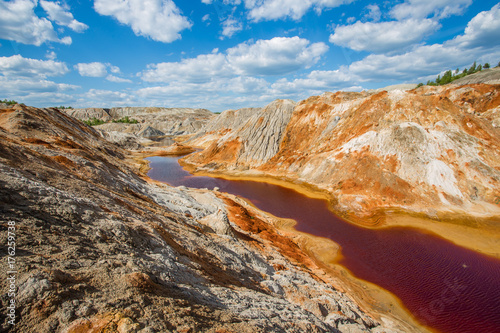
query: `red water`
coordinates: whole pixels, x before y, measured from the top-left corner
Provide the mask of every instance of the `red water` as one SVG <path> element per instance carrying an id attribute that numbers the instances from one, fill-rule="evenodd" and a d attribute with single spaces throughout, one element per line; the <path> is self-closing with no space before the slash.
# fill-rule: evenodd
<path id="1" fill-rule="evenodd" d="M 398 227 L 375 230 L 356 226 L 337 217 L 329 210 L 325 200 L 315 199 L 304 196 L 293 190 L 265 183 L 246 181 L 232 181 L 208 177 L 194 177 L 179 166 L 177 157 L 153 157 L 148 159 L 152 168 L 148 175 L 155 180 L 163 181 L 175 186 L 183 185 L 188 187 L 205 188 L 219 187 L 221 191 L 235 194 L 250 200 L 255 206 L 276 216 L 297 220 L 296 229 L 315 235 L 329 238 L 341 246 L 343 258 L 341 264 L 351 271 L 355 276 L 373 283 L 395 294 L 421 323 L 442 332 L 460 332 L 487 333 L 500 332 L 500 260 L 463 248 L 432 234 L 412 228 Z"/>

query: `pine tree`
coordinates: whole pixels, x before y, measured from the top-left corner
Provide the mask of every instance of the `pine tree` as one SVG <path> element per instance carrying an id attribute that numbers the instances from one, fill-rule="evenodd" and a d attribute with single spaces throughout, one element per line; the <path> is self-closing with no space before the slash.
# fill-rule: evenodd
<path id="1" fill-rule="evenodd" d="M 472 74 L 476 72 L 476 60 L 468 71 L 468 74 Z"/>
<path id="2" fill-rule="evenodd" d="M 485 69 L 489 69 L 490 68 L 490 64 L 489 63 L 485 63 L 483 67 Z"/>

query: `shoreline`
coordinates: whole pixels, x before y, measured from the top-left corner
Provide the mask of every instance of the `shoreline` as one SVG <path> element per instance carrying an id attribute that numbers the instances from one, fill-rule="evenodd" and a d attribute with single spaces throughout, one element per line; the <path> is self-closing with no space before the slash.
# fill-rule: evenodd
<path id="1" fill-rule="evenodd" d="M 338 212 L 334 208 L 335 200 L 328 191 L 320 189 L 313 185 L 268 175 L 226 174 L 217 172 L 201 171 L 196 170 L 196 166 L 180 159 L 179 163 L 185 170 L 196 176 L 206 176 L 230 180 L 242 180 L 269 183 L 294 190 L 301 194 L 311 198 L 322 199 L 329 202 L 328 208 L 333 214 L 354 225 L 369 229 L 378 229 L 398 227 L 408 227 L 428 233 L 451 242 L 457 245 L 500 260 L 500 225 L 497 221 L 500 217 L 477 217 L 465 215 L 458 212 L 439 213 L 437 219 L 432 219 L 422 213 L 408 211 L 398 208 L 382 208 L 370 216 L 363 218 L 351 214 Z M 364 219 L 371 221 L 367 223 L 360 222 Z"/>
<path id="2" fill-rule="evenodd" d="M 346 268 L 338 263 L 342 257 L 340 246 L 332 240 L 295 230 L 296 221 L 277 217 L 270 213 L 261 210 L 245 199 L 232 194 L 220 193 L 223 197 L 228 197 L 249 209 L 254 213 L 272 224 L 277 230 L 293 240 L 313 261 L 319 269 L 311 270 L 322 280 L 345 294 L 355 302 L 363 311 L 382 323 L 390 323 L 405 332 L 438 332 L 429 327 L 422 325 L 394 294 L 379 286 L 355 276 Z"/>
<path id="3" fill-rule="evenodd" d="M 222 195 L 238 198 L 254 211 L 263 216 L 279 231 L 284 233 L 296 242 L 323 272 L 321 279 L 343 292 L 351 298 L 366 312 L 381 322 L 404 325 L 403 332 L 435 332 L 437 331 L 420 323 L 396 295 L 379 286 L 355 276 L 345 267 L 338 263 L 342 258 L 341 247 L 329 239 L 301 232 L 295 229 L 296 222 L 292 220 L 279 218 L 269 213 L 256 208 L 250 201 L 226 193 Z M 400 227 L 406 227 L 422 231 L 452 242 L 457 245 L 470 249 L 478 253 L 500 259 L 500 250 L 497 246 L 500 242 L 500 228 L 493 225 L 491 219 L 475 219 L 475 228 L 469 225 L 460 224 L 461 216 L 448 216 L 448 220 L 435 220 L 422 216 L 425 214 L 408 212 L 400 209 L 384 209 L 371 216 L 374 221 L 380 220 L 380 213 L 384 214 L 382 223 L 356 223 L 357 218 L 351 219 L 341 216 L 344 220 L 357 226 L 369 229 L 378 229 Z M 326 190 L 322 190 L 312 185 L 267 175 L 249 175 L 227 174 L 196 170 L 196 166 L 185 162 L 181 159 L 179 163 L 185 170 L 196 176 L 206 176 L 232 180 L 244 180 L 269 183 L 289 188 L 309 197 L 329 201 L 329 209 L 334 215 L 340 216 L 333 208 L 334 199 Z M 149 163 L 142 159 L 144 174 L 149 170 Z M 143 158 L 159 155 L 149 154 L 142 154 Z M 489 226 L 486 230 L 478 229 L 485 226 Z M 491 237 L 492 230 L 496 237 Z M 172 156 L 180 154 L 168 154 Z"/>

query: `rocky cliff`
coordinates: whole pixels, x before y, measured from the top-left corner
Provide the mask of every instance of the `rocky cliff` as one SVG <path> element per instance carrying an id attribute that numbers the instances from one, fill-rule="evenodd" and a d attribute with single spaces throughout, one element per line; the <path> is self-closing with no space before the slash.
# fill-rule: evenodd
<path id="1" fill-rule="evenodd" d="M 6 292 L 12 282 L 16 288 L 15 328 L 8 323 L 7 311 L 0 311 L 1 331 L 32 332 L 264 332 L 379 332 L 412 331 L 410 327 L 382 315 L 377 317 L 383 325 L 363 311 L 344 294 L 332 287 L 328 277 L 292 239 L 275 229 L 266 216 L 239 199 L 213 191 L 178 188 L 152 182 L 138 173 L 142 165 L 131 159 L 128 152 L 105 140 L 96 130 L 54 109 L 39 109 L 19 105 L 0 110 L 0 207 L 2 244 L 7 244 L 7 226 L 15 225 L 15 265 L 14 282 L 0 279 L 2 309 L 6 309 L 11 299 Z M 290 102 L 279 102 L 281 117 L 288 117 Z M 1 266 L 2 277 L 6 277 L 8 269 L 6 264 Z"/>
<path id="2" fill-rule="evenodd" d="M 185 163 L 195 166 L 198 170 L 236 175 L 271 176 L 312 185 L 330 194 L 337 210 L 352 213 L 359 217 L 373 215 L 381 209 L 401 209 L 406 211 L 423 213 L 435 217 L 440 214 L 455 212 L 477 216 L 500 216 L 500 141 L 499 115 L 500 109 L 500 85 L 452 85 L 437 87 L 425 86 L 417 89 L 359 93 L 349 92 L 326 93 L 300 102 L 289 116 L 283 117 L 282 104 L 276 101 L 233 131 L 211 143 L 206 149 L 185 159 Z"/>

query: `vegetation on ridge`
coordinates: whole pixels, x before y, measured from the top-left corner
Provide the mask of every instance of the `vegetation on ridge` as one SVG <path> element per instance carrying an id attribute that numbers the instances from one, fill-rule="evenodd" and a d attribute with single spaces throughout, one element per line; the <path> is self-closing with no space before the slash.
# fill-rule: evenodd
<path id="1" fill-rule="evenodd" d="M 93 117 L 94 118 L 92 118 L 88 120 L 83 120 L 84 123 L 90 126 L 95 126 L 104 124 L 109 122 L 104 121 L 104 120 Z M 110 121 L 114 123 L 118 123 L 137 124 L 138 122 L 138 120 L 129 118 L 129 116 L 126 116 L 120 119 Z"/>
<path id="2" fill-rule="evenodd" d="M 18 104 L 25 105 L 22 103 L 18 103 L 18 102 L 14 100 L 10 100 L 4 99 L 5 100 L 0 100 L 0 103 L 4 103 L 8 105 L 14 105 Z"/>
<path id="3" fill-rule="evenodd" d="M 489 69 L 491 64 L 487 63 L 483 65 L 479 64 L 478 66 L 475 61 L 469 69 L 465 68 L 461 73 L 458 67 L 453 73 L 450 69 L 444 73 L 442 77 L 439 74 L 436 79 L 433 81 L 428 80 L 425 85 L 434 86 L 443 85 L 450 83 L 465 76 L 470 75 L 483 70 L 484 69 Z M 423 83 L 419 83 L 418 86 L 419 87 L 424 85 Z M 497 67 L 500 67 L 500 61 L 499 63 Z"/>
<path id="4" fill-rule="evenodd" d="M 83 120 L 83 122 L 89 126 L 94 126 L 101 125 L 107 122 L 103 121 L 105 120 L 99 119 L 94 117 L 88 120 Z"/>
<path id="5" fill-rule="evenodd" d="M 129 116 L 126 116 L 122 118 L 117 120 L 112 120 L 113 123 L 122 123 L 137 124 L 138 122 L 138 120 L 134 119 L 130 119 Z"/>

